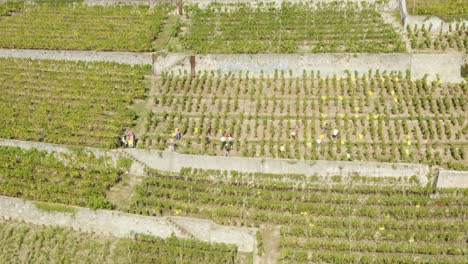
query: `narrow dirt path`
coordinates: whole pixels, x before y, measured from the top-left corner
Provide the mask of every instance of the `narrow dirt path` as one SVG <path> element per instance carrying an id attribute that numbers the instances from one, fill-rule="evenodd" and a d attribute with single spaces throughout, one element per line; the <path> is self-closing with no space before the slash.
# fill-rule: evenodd
<path id="1" fill-rule="evenodd" d="M 134 187 L 142 182 L 144 177 L 130 174 L 125 174 L 120 182 L 114 186 L 108 191 L 107 196 L 107 200 L 108 200 L 117 207 L 116 210 L 124 210 L 130 206 L 132 198 L 134 194 Z"/>
<path id="2" fill-rule="evenodd" d="M 259 232 L 260 232 L 262 239 L 262 248 L 261 246 L 262 253 L 255 262 L 259 264 L 273 264 L 277 263 L 277 260 L 280 254 L 279 250 L 280 232 L 280 228 L 277 226 L 267 225 L 263 225 L 265 226 L 260 226 Z"/>

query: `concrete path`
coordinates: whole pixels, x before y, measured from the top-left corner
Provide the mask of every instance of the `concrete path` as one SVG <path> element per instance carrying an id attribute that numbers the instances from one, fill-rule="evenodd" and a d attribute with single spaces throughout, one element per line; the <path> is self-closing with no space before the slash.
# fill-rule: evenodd
<path id="1" fill-rule="evenodd" d="M 225 226 L 218 225 L 209 220 L 179 217 L 152 217 L 128 214 L 116 211 L 102 210 L 98 210 L 94 211 L 87 208 L 75 207 L 77 213 L 73 214 L 69 213 L 49 212 L 38 209 L 32 202 L 10 197 L 0 196 L 0 217 L 10 219 L 21 220 L 30 223 L 40 225 L 71 227 L 76 230 L 92 232 L 119 237 L 131 237 L 137 233 L 150 235 L 163 238 L 169 237 L 173 234 L 178 237 L 183 238 L 193 238 L 212 243 L 224 243 L 237 245 L 240 252 L 253 252 L 255 245 L 255 241 L 256 229 L 252 228 Z"/>

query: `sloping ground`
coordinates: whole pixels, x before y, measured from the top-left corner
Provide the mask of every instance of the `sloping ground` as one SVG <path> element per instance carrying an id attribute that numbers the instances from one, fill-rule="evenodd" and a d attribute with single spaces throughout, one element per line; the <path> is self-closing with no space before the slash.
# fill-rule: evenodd
<path id="1" fill-rule="evenodd" d="M 149 73 L 151 67 L 145 66 L 98 62 L 69 62 L 59 61 L 1 58 L 0 63 L 0 85 L 3 89 L 0 108 L 0 121 L 4 124 L 0 129 L 0 137 L 9 138 L 67 144 L 110 147 L 114 147 L 122 128 L 132 126 L 136 113 L 128 108 L 134 100 L 145 98 L 147 89 L 144 75 Z"/>
<path id="2" fill-rule="evenodd" d="M 233 143 L 229 153 L 232 156 L 288 158 L 310 160 L 340 160 L 420 163 L 464 170 L 468 161 L 466 151 L 468 142 L 464 131 L 466 123 L 466 91 L 464 82 L 456 83 L 412 79 L 410 71 L 400 72 L 371 71 L 364 73 L 347 71 L 344 77 L 334 76 L 323 76 L 320 71 L 305 71 L 297 73 L 275 70 L 273 74 L 262 74 L 250 76 L 249 72 L 241 73 L 204 72 L 192 79 L 188 74 L 163 74 L 155 83 L 152 109 L 144 123 L 147 132 L 141 136 L 141 146 L 162 150 L 168 148 L 170 138 L 175 140 L 177 152 L 187 154 L 222 155 L 227 152 L 221 141 L 222 135 L 231 134 Z M 176 140 L 174 134 L 179 129 L 182 138 Z M 332 134 L 334 129 L 339 133 L 335 138 Z M 413 57 L 414 62 L 425 63 Z"/>
<path id="3" fill-rule="evenodd" d="M 117 237 L 130 237 L 134 234 L 150 235 L 161 238 L 167 238 L 173 235 L 180 238 L 191 238 L 212 243 L 224 243 L 235 244 L 241 252 L 252 252 L 255 242 L 255 229 L 250 228 L 226 226 L 217 225 L 210 221 L 201 219 L 174 217 L 148 217 L 128 214 L 116 211 L 100 210 L 92 210 L 87 208 L 71 207 L 74 211 L 71 213 L 67 213 L 41 210 L 32 202 L 1 196 L 0 199 L 0 217 L 11 219 L 21 220 L 32 224 L 69 227 L 79 230 Z"/>
<path id="4" fill-rule="evenodd" d="M 280 255 L 278 260 L 283 263 L 303 263 L 307 262 L 336 263 L 346 262 L 385 263 L 417 262 L 432 263 L 466 263 L 465 231 L 467 227 L 464 220 L 468 198 L 466 190 L 444 189 L 434 189 L 430 187 L 420 187 L 414 178 L 377 178 L 361 176 L 322 178 L 316 176 L 290 175 L 251 174 L 210 170 L 186 169 L 177 174 L 150 172 L 150 176 L 137 188 L 134 202 L 129 211 L 135 213 L 154 215 L 183 215 L 206 218 L 222 224 L 248 226 L 257 226 L 264 224 L 276 225 L 280 227 L 281 236 L 279 244 Z"/>
<path id="5" fill-rule="evenodd" d="M 29 224 L 17 221 L 0 219 L 0 259 L 2 263 L 113 263 L 117 264 L 124 263 L 175 263 L 187 263 L 193 261 L 197 263 L 237 263 L 235 247 L 221 244 L 210 244 L 195 240 L 170 237 L 164 239 L 147 236 L 137 236 L 133 239 L 112 237 L 100 234 L 77 231 L 70 228 L 63 227 Z"/>
<path id="6" fill-rule="evenodd" d="M 453 20 L 463 19 L 468 20 L 468 2 L 464 0 L 452 0 L 448 1 L 444 0 L 405 0 L 407 9 L 408 12 L 413 15 L 421 15 L 430 16 L 432 15 L 441 17 L 448 21 Z"/>
<path id="7" fill-rule="evenodd" d="M 26 5 L 12 15 L 0 17 L 0 47 L 5 48 L 57 49 L 68 50 L 102 50 L 125 51 L 153 51 L 152 41 L 157 37 L 162 25 L 167 17 L 168 9 L 164 6 L 159 6 L 152 8 L 145 6 L 109 6 L 105 7 L 81 5 L 82 4 L 62 4 Z"/>
<path id="8" fill-rule="evenodd" d="M 188 32 L 181 38 L 185 49 L 198 53 L 284 53 L 307 52 L 318 53 L 351 52 L 368 52 L 373 53 L 402 52 L 406 48 L 399 36 L 391 25 L 385 23 L 374 4 L 365 2 L 357 3 L 336 1 L 338 2 L 317 2 L 295 3 L 283 2 L 279 8 L 272 4 L 261 4 L 255 7 L 248 4 L 239 4 L 226 5 L 213 3 L 203 8 L 196 6 L 188 6 L 187 15 L 190 19 L 188 23 Z"/>

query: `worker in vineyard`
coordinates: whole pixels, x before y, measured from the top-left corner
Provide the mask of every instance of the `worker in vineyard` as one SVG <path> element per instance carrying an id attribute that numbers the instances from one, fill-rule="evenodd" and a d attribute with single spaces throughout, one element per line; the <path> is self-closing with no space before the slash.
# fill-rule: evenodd
<path id="1" fill-rule="evenodd" d="M 132 137 L 127 137 L 127 145 L 129 148 L 133 148 L 134 146 L 134 138 Z"/>
<path id="2" fill-rule="evenodd" d="M 134 134 L 134 132 L 130 130 L 127 134 L 127 138 L 126 136 L 127 142 L 127 147 L 134 148 L 136 144 L 135 132 Z"/>
<path id="3" fill-rule="evenodd" d="M 318 137 L 316 141 L 317 145 L 316 143 L 316 147 L 317 151 L 319 151 L 321 146 L 321 141 L 322 141 L 320 137 Z"/>
<path id="4" fill-rule="evenodd" d="M 227 143 L 229 144 L 226 144 L 225 149 L 226 151 L 224 156 L 229 156 L 232 144 L 231 146 L 231 143 Z"/>
<path id="5" fill-rule="evenodd" d="M 225 134 L 224 135 L 226 138 L 231 137 L 231 133 L 229 131 L 225 131 Z"/>
<path id="6" fill-rule="evenodd" d="M 207 131 L 207 135 L 211 136 L 212 134 L 212 126 L 211 123 L 208 127 Z"/>
<path id="7" fill-rule="evenodd" d="M 221 150 L 225 149 L 226 145 L 226 138 L 223 134 L 221 138 L 220 137 L 221 145 Z"/>
<path id="8" fill-rule="evenodd" d="M 328 123 L 325 123 L 322 130 L 322 134 L 326 134 L 328 130 Z"/>
<path id="9" fill-rule="evenodd" d="M 180 140 L 181 138 L 181 133 L 179 128 L 177 126 L 175 129 L 175 138 L 176 140 Z"/>
<path id="10" fill-rule="evenodd" d="M 339 132 L 337 129 L 333 129 L 332 132 L 332 136 L 333 140 L 336 140 Z"/>
<path id="11" fill-rule="evenodd" d="M 120 138 L 120 143 L 121 141 L 120 145 L 125 148 L 128 147 L 126 137 L 126 135 L 122 135 Z"/>
<path id="12" fill-rule="evenodd" d="M 232 148 L 233 143 L 233 139 L 232 136 L 228 136 L 227 139 L 227 146 L 230 148 Z"/>
<path id="13" fill-rule="evenodd" d="M 175 152 L 175 145 L 174 140 L 175 139 L 171 138 L 169 140 L 169 147 L 171 151 L 171 152 Z"/>
<path id="14" fill-rule="evenodd" d="M 290 135 L 292 140 L 295 140 L 296 138 L 296 131 L 295 130 L 291 130 Z"/>

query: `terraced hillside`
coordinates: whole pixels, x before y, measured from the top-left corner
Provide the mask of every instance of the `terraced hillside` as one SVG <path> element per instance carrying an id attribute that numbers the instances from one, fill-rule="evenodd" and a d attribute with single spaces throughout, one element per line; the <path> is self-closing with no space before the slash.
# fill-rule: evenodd
<path id="1" fill-rule="evenodd" d="M 85 206 L 93 208 L 106 208 L 110 209 L 114 206 L 106 200 L 106 193 L 112 186 L 121 180 L 121 175 L 131 166 L 131 161 L 120 158 L 116 167 L 110 157 L 97 157 L 93 154 L 83 150 L 76 150 L 71 153 L 49 153 L 35 149 L 27 150 L 15 147 L 6 147 L 0 146 L 0 195 L 15 197 L 31 200 Z"/>
<path id="2" fill-rule="evenodd" d="M 159 6 L 152 8 L 145 6 L 90 6 L 77 3 L 73 4 L 49 4 L 17 5 L 13 8 L 0 8 L 0 48 L 60 49 L 65 50 L 102 50 L 125 51 L 154 51 L 153 43 L 162 29 L 162 25 L 167 17 L 168 10 L 166 6 Z"/>
<path id="3" fill-rule="evenodd" d="M 145 123 L 146 134 L 141 138 L 142 145 L 149 148 L 164 149 L 168 147 L 168 140 L 173 137 L 176 127 L 181 131 L 182 138 L 176 141 L 178 152 L 197 154 L 222 154 L 220 137 L 226 132 L 230 132 L 234 140 L 231 155 L 254 157 L 281 157 L 301 159 L 357 160 L 391 162 L 410 162 L 441 165 L 465 170 L 468 159 L 466 152 L 468 142 L 467 134 L 466 107 L 467 87 L 465 83 L 451 84 L 410 79 L 409 73 L 385 73 L 374 71 L 366 74 L 348 73 L 348 77 L 320 76 L 320 72 L 304 72 L 302 77 L 289 77 L 290 73 L 279 72 L 273 76 L 249 77 L 248 73 L 235 75 L 220 75 L 216 73 L 205 73 L 192 79 L 188 75 L 166 74 L 156 80 L 152 109 Z M 338 130 L 338 136 L 333 139 L 333 128 Z M 317 149 L 317 139 L 321 139 L 321 146 Z"/>
<path id="4" fill-rule="evenodd" d="M 3 92 L 0 107 L 2 125 L 0 129 L 0 137 L 53 143 L 107 147 L 112 147 L 116 145 L 116 138 L 121 132 L 122 127 L 131 127 L 137 114 L 128 108 L 134 100 L 145 98 L 147 89 L 144 76 L 152 71 L 149 66 L 134 66 L 112 63 L 96 63 L 17 59 L 10 59 L 0 58 L 0 86 Z"/>
<path id="5" fill-rule="evenodd" d="M 468 2 L 464 0 L 406 0 L 407 9 L 410 14 L 417 15 L 433 15 L 441 17 L 447 20 L 454 20 L 463 19 L 468 20 Z"/>
<path id="6" fill-rule="evenodd" d="M 283 2 L 280 7 L 276 7 L 272 4 L 260 4 L 254 7 L 248 4 L 223 5 L 214 3 L 205 8 L 200 8 L 196 5 L 187 7 L 188 25 L 188 33 L 182 37 L 182 42 L 186 49 L 198 53 L 283 53 L 306 52 L 320 53 L 329 52 L 369 52 L 373 53 L 400 52 L 404 51 L 404 45 L 399 36 L 391 25 L 385 23 L 373 4 L 344 2 L 311 2 L 300 4 Z"/>
<path id="7" fill-rule="evenodd" d="M 375 178 L 356 175 L 349 177 L 336 176 L 328 179 L 298 175 L 279 175 L 249 174 L 236 172 L 208 171 L 187 168 L 175 175 L 150 171 L 151 177 L 146 178 L 141 185 L 136 187 L 136 195 L 128 212 L 148 215 L 175 215 L 208 218 L 222 224 L 250 226 L 275 225 L 280 231 L 279 246 L 267 255 L 279 251 L 278 260 L 281 263 L 466 263 L 466 236 L 467 224 L 464 220 L 468 203 L 467 190 L 439 189 L 420 186 L 416 178 Z M 265 252 L 264 243 L 272 243 L 261 236 L 272 238 L 270 233 L 263 233 L 258 236 L 259 252 Z"/>
<path id="8" fill-rule="evenodd" d="M 83 232 L 75 231 L 69 228 L 37 226 L 16 221 L 0 219 L 0 257 L 3 263 L 143 263 L 187 263 L 191 262 L 200 263 L 235 263 L 237 248 L 222 244 L 209 244 L 201 241 L 180 239 L 172 237 L 165 240 L 148 236 L 137 236 L 133 239 L 118 238 Z"/>
<path id="9" fill-rule="evenodd" d="M 450 23 L 448 32 L 437 32 L 432 29 L 432 24 L 427 27 L 424 24 L 420 27 L 416 26 L 416 25 L 412 27 L 408 25 L 406 29 L 408 36 L 410 40 L 412 49 L 422 51 L 429 51 L 433 50 L 438 51 L 458 51 L 462 52 L 468 50 L 468 24 L 465 22 L 457 22 L 453 27 Z"/>

